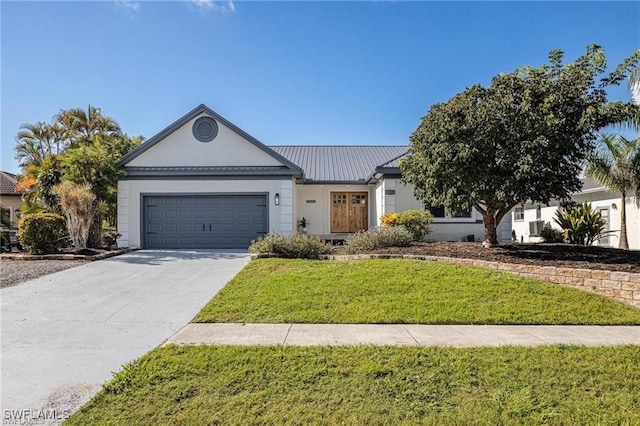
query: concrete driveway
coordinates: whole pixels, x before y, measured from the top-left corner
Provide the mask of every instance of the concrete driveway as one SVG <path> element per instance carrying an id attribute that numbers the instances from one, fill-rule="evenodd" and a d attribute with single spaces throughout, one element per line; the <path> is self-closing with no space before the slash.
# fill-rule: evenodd
<path id="1" fill-rule="evenodd" d="M 139 251 L 83 265 L 0 290 L 1 302 L 1 381 L 3 418 L 46 416 L 62 418 L 85 402 L 124 364 L 140 356 L 159 345 L 188 323 L 207 302 L 235 275 L 249 262 L 248 253 L 225 251 L 164 251 Z"/>

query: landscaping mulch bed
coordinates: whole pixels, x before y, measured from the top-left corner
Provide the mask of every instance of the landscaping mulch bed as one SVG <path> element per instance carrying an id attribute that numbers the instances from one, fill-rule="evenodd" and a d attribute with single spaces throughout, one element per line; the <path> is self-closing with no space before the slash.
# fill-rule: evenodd
<path id="1" fill-rule="evenodd" d="M 580 246 L 565 244 L 535 244 L 503 243 L 498 246 L 487 249 L 482 248 L 481 243 L 465 242 L 417 242 L 408 247 L 395 247 L 376 250 L 372 253 L 397 254 L 404 254 L 463 258 L 508 263 L 528 264 L 532 265 L 596 269 L 640 273 L 640 251 L 591 246 Z"/>
<path id="2" fill-rule="evenodd" d="M 22 260 L 6 259 L 0 258 L 0 288 L 12 286 L 33 279 L 56 272 L 78 266 L 86 263 L 89 261 L 77 260 Z"/>
<path id="3" fill-rule="evenodd" d="M 53 254 L 39 255 L 34 255 L 27 252 L 13 253 L 6 253 L 0 254 L 0 288 L 16 285 L 26 281 L 84 264 L 91 261 L 99 260 L 129 252 L 132 249 L 126 248 L 114 249 L 116 250 L 94 249 L 90 249 L 86 250 L 81 253 L 77 253 L 70 249 L 61 251 Z"/>

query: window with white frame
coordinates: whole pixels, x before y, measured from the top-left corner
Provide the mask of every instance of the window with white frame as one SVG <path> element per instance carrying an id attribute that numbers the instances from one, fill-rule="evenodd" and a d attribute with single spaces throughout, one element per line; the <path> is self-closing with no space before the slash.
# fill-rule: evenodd
<path id="1" fill-rule="evenodd" d="M 524 208 L 522 207 L 515 207 L 514 212 L 514 221 L 518 222 L 519 221 L 524 221 Z"/>

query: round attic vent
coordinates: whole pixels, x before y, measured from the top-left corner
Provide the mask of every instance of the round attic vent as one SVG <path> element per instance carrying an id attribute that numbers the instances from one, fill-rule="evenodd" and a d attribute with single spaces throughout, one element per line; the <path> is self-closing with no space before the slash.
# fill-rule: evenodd
<path id="1" fill-rule="evenodd" d="M 217 135 L 218 131 L 218 126 L 216 122 L 213 118 L 209 117 L 201 117 L 196 120 L 194 124 L 192 129 L 194 137 L 198 140 L 202 142 L 209 142 L 213 140 Z"/>

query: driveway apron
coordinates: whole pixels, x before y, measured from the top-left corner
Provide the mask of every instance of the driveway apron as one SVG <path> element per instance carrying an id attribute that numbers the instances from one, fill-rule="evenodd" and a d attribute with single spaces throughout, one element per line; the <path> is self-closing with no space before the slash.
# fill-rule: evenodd
<path id="1" fill-rule="evenodd" d="M 1 290 L 1 395 L 3 418 L 36 416 L 65 417 L 85 402 L 126 363 L 133 360 L 159 345 L 187 324 L 209 300 L 249 262 L 247 252 L 208 250 L 144 250 L 86 264 Z"/>

